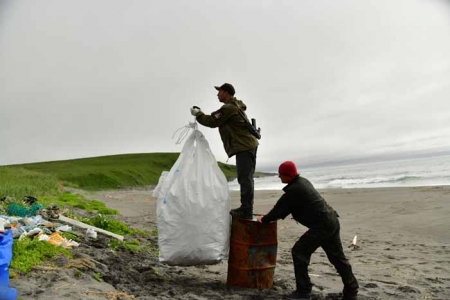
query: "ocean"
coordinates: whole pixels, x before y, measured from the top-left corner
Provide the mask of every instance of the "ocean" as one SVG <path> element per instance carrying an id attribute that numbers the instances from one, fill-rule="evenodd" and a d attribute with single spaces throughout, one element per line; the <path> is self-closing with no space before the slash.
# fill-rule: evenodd
<path id="1" fill-rule="evenodd" d="M 357 188 L 401 187 L 446 185 L 450 185 L 450 155 L 381 162 L 366 163 L 315 168 L 301 169 L 299 171 L 301 175 L 311 181 L 316 188 L 321 189 L 340 188 L 344 189 Z M 277 176 L 268 176 L 270 177 L 255 178 L 255 190 L 278 190 L 284 187 Z M 229 183 L 230 190 L 239 190 L 239 186 L 236 180 Z"/>

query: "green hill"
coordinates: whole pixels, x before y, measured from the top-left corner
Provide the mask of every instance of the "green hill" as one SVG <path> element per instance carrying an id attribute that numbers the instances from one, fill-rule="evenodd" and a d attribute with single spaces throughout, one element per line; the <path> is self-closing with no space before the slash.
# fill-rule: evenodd
<path id="1" fill-rule="evenodd" d="M 134 187 L 152 186 L 156 185 L 163 170 L 170 170 L 180 153 L 144 153 L 142 154 L 131 154 L 117 155 L 78 159 L 14 165 L 0 168 L 5 168 L 14 169 L 19 168 L 50 175 L 55 177 L 59 180 L 66 186 L 76 187 L 87 190 L 101 190 Z M 229 181 L 236 177 L 236 170 L 235 166 L 218 162 L 219 166 Z M 264 173 L 257 173 L 256 176 L 264 176 Z"/>

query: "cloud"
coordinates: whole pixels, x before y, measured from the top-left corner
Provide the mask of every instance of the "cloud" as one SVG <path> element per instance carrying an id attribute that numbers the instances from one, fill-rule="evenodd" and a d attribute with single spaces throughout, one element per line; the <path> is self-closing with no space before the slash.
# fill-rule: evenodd
<path id="1" fill-rule="evenodd" d="M 173 1 L 135 1 L 128 3 L 104 1 L 49 1 L 38 3 L 23 1 L 5 1 L 1 2 L 0 35 L 0 141 L 0 164 L 6 164 L 127 153 L 152 152 L 177 152 L 182 149 L 172 138 L 173 132 L 193 120 L 188 111 L 193 104 L 199 106 L 207 113 L 220 107 L 213 85 L 230 82 L 235 85 L 238 98 L 247 102 L 249 115 L 257 120 L 263 135 L 258 152 L 258 167 L 263 169 L 278 165 L 280 160 L 291 159 L 302 165 L 364 157 L 391 157 L 408 153 L 444 151 L 450 149 L 446 133 L 450 126 L 450 105 L 447 99 L 450 92 L 450 23 L 449 4 L 445 1 L 379 1 L 370 3 L 358 1 L 276 1 L 250 2 L 228 1 L 220 4 L 207 0 L 193 2 Z M 227 161 L 217 129 L 201 128 L 218 160 Z"/>

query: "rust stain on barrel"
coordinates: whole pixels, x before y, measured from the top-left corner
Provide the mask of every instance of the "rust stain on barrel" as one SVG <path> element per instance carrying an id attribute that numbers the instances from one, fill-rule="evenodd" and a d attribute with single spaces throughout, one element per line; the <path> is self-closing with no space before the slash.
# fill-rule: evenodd
<path id="1" fill-rule="evenodd" d="M 231 227 L 230 250 L 228 264 L 228 268 L 227 285 L 246 288 L 272 288 L 273 284 L 273 280 L 276 263 L 277 247 L 277 222 L 273 222 L 266 224 L 262 224 L 252 220 L 248 220 L 233 218 Z"/>

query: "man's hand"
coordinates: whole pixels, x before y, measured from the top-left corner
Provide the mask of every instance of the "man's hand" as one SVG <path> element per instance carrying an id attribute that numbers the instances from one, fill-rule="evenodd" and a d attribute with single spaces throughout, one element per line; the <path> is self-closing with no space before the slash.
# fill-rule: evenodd
<path id="1" fill-rule="evenodd" d="M 259 215 L 257 217 L 256 215 L 257 222 L 262 223 L 262 218 L 265 216 Z"/>
<path id="2" fill-rule="evenodd" d="M 192 115 L 195 116 L 197 116 L 198 113 L 202 111 L 201 110 L 199 107 L 195 106 L 193 106 L 190 110 Z"/>

